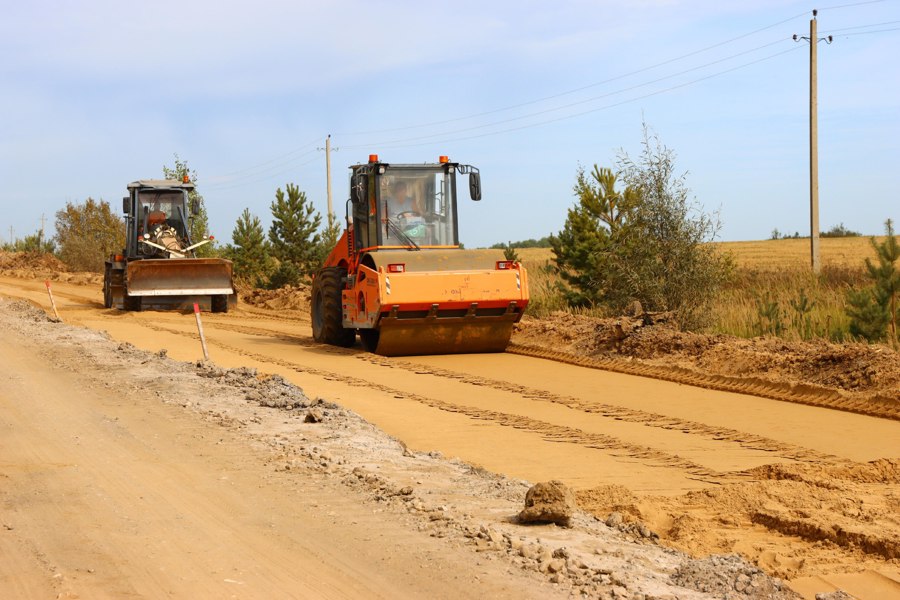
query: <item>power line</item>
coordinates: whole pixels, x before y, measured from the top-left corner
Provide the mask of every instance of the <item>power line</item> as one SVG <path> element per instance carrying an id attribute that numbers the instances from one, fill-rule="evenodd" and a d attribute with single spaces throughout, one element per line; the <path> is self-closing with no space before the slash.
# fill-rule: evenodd
<path id="1" fill-rule="evenodd" d="M 528 101 L 465 116 L 414 125 L 392 128 L 339 134 L 347 137 L 383 133 L 428 127 L 461 121 L 503 112 L 551 100 L 623 79 L 667 65 L 708 51 L 734 42 L 778 26 L 806 15 L 806 11 L 777 22 L 705 47 L 661 62 L 597 82 L 589 84 L 551 95 Z"/>
<path id="2" fill-rule="evenodd" d="M 866 35 L 871 34 L 888 32 L 895 31 L 900 31 L 900 27 L 896 27 L 898 28 L 893 28 L 877 30 L 860 32 L 853 33 L 839 34 L 838 33 L 839 37 L 845 37 L 861 35 Z"/>
<path id="3" fill-rule="evenodd" d="M 732 59 L 776 44 L 781 40 L 721 59 L 646 82 L 590 98 L 520 116 L 457 130 L 373 144 L 344 145 L 348 150 L 375 146 L 398 148 L 471 139 L 529 128 L 568 119 L 617 106 L 677 89 L 743 68 L 788 52 L 779 53 L 682 84 L 605 106 L 531 124 L 465 137 L 418 143 L 406 143 L 491 127 L 558 111 L 626 92 Z M 341 134 L 345 136 L 356 136 L 424 128 L 467 120 L 508 111 L 556 99 L 652 70 L 740 40 L 773 28 L 806 15 L 806 11 L 754 30 L 670 59 L 604 80 L 539 98 L 466 116 L 394 128 Z M 283 170 L 258 178 L 266 172 L 283 167 L 295 160 L 316 151 L 311 149 L 285 162 L 284 159 L 320 141 L 320 137 L 289 152 L 250 167 L 214 177 L 232 179 L 236 175 L 254 171 L 273 163 L 280 163 L 250 175 L 251 179 L 243 180 L 229 186 L 230 181 L 224 181 L 219 184 L 213 183 L 209 188 L 215 190 L 230 189 L 258 181 L 270 179 L 289 170 Z M 866 0 L 862 1 L 825 7 L 820 10 L 833 10 L 878 3 L 885 0 Z M 845 36 L 893 31 L 897 29 L 884 29 L 875 31 L 843 34 Z M 832 31 L 840 31 L 868 27 L 864 25 Z M 299 168 L 312 163 L 315 159 L 292 167 Z M 882 24 L 894 24 L 895 21 Z"/>
<path id="4" fill-rule="evenodd" d="M 211 191 L 219 191 L 233 189 L 256 183 L 273 179 L 278 176 L 293 171 L 298 171 L 302 168 L 320 160 L 321 156 L 317 156 L 311 160 L 295 165 L 290 168 L 271 173 L 261 177 L 255 176 L 263 173 L 256 174 L 252 177 L 244 178 L 237 181 L 226 184 L 214 184 L 204 188 Z"/>
<path id="5" fill-rule="evenodd" d="M 895 21 L 890 21 L 873 24 L 855 26 L 836 29 L 830 29 L 822 33 L 833 33 L 852 30 L 856 29 L 860 29 L 872 27 L 878 27 L 886 25 L 890 25 L 900 23 L 900 20 L 893 20 Z"/>
<path id="6" fill-rule="evenodd" d="M 216 175 L 209 179 L 215 179 L 220 178 L 225 179 L 257 169 L 273 163 L 282 161 L 287 157 L 297 153 L 306 148 L 319 142 L 321 138 L 317 138 L 288 152 L 258 164 L 227 173 Z M 314 148 L 294 158 L 299 158 L 316 151 Z"/>
<path id="7" fill-rule="evenodd" d="M 611 104 L 576 113 L 525 125 L 475 135 L 416 143 L 405 144 L 401 143 L 365 144 L 343 147 L 352 149 L 376 147 L 403 148 L 463 141 L 518 131 L 553 123 L 616 107 L 679 89 L 757 64 L 797 50 L 800 46 L 795 46 L 783 51 L 712 74 L 673 86 Z"/>
<path id="8" fill-rule="evenodd" d="M 830 10 L 846 8 L 878 3 L 884 2 L 886 0 L 865 0 L 858 2 L 839 5 L 828 6 L 823 8 L 817 10 Z"/>

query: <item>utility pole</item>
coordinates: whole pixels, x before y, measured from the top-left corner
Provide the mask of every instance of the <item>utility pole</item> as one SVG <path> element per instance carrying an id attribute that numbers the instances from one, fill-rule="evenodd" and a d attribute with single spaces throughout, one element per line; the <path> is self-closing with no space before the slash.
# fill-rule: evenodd
<path id="1" fill-rule="evenodd" d="M 328 219 L 330 224 L 334 214 L 333 208 L 332 193 L 331 165 L 330 156 L 331 151 L 330 134 L 326 137 L 326 164 L 327 186 L 327 201 Z"/>
<path id="2" fill-rule="evenodd" d="M 809 114 L 810 196 L 810 242 L 811 266 L 814 273 L 818 274 L 821 268 L 819 246 L 819 217 L 818 194 L 818 158 L 817 103 L 817 45 L 819 41 L 826 41 L 829 45 L 834 40 L 830 35 L 825 38 L 817 38 L 817 10 L 813 9 L 813 17 L 810 21 L 810 37 L 801 37 L 796 34 L 792 35 L 795 42 L 801 39 L 809 41 L 810 47 L 810 67 L 809 84 L 810 90 L 809 99 L 810 103 Z"/>
<path id="3" fill-rule="evenodd" d="M 332 151 L 330 139 L 331 135 L 329 134 L 326 139 L 326 144 L 324 149 L 326 156 L 327 202 L 327 213 L 329 217 L 328 222 L 331 223 L 334 216 L 332 196 L 331 167 L 330 155 Z M 337 148 L 332 149 L 335 151 L 340 150 Z M 323 150 L 323 148 L 316 148 L 319 150 Z"/>
<path id="4" fill-rule="evenodd" d="M 40 219 L 41 225 L 38 243 L 38 247 L 39 253 L 43 247 L 44 231 L 45 214 L 43 212 Z"/>

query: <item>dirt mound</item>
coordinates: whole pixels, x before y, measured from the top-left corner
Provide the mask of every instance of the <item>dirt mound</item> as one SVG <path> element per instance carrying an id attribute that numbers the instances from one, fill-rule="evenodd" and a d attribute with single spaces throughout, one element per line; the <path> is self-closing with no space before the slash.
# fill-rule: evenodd
<path id="1" fill-rule="evenodd" d="M 884 458 L 864 464 L 853 463 L 848 465 L 834 466 L 818 466 L 787 464 L 775 464 L 765 465 L 746 472 L 755 478 L 773 480 L 790 480 L 814 483 L 826 479 L 863 483 L 900 484 L 900 458 Z"/>
<path id="2" fill-rule="evenodd" d="M 311 294 L 310 286 L 303 284 L 294 286 L 285 286 L 279 289 L 271 290 L 252 288 L 240 292 L 241 300 L 245 303 L 253 306 L 277 310 L 297 310 L 304 311 L 309 309 Z"/>
<path id="3" fill-rule="evenodd" d="M 23 279 L 44 279 L 84 285 L 102 285 L 103 278 L 101 274 L 88 272 L 72 272 L 67 265 L 52 254 L 48 254 L 24 252 L 0 252 L 0 274 Z"/>
<path id="4" fill-rule="evenodd" d="M 5 305 L 5 309 L 9 312 L 22 319 L 35 322 L 51 322 L 52 320 L 48 314 L 41 308 L 25 300 L 10 300 Z"/>
<path id="5" fill-rule="evenodd" d="M 24 270 L 41 271 L 69 272 L 68 267 L 61 261 L 51 254 L 24 252 L 0 252 L 0 271 Z"/>
<path id="6" fill-rule="evenodd" d="M 760 338 L 746 339 L 720 334 L 700 334 L 680 331 L 668 313 L 615 318 L 598 318 L 559 312 L 542 319 L 525 318 L 517 327 L 512 339 L 515 344 L 551 349 L 579 356 L 630 359 L 639 359 L 647 363 L 681 367 L 715 375 L 745 377 L 790 384 L 805 384 L 865 394 L 882 400 L 900 402 L 900 355 L 885 345 L 837 344 L 824 341 L 787 341 L 776 338 Z"/>

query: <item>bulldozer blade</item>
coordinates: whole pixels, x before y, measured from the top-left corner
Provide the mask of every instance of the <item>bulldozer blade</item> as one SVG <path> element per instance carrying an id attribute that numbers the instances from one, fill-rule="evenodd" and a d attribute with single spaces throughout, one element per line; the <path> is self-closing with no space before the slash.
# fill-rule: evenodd
<path id="1" fill-rule="evenodd" d="M 375 353 L 386 356 L 504 352 L 509 342 L 515 322 L 515 315 L 494 317 L 410 318 L 385 318 L 381 320 L 378 342 Z"/>
<path id="2" fill-rule="evenodd" d="M 189 258 L 185 259 L 149 259 L 128 263 L 126 279 L 126 288 L 128 296 L 209 296 L 234 294 L 232 279 L 232 264 L 229 260 L 210 258 Z"/>

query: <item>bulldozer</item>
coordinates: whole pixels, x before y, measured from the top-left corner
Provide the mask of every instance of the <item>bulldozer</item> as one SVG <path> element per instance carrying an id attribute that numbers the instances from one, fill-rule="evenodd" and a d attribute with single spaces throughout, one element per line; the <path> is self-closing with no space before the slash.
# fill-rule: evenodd
<path id="1" fill-rule="evenodd" d="M 314 277 L 311 292 L 311 314 L 313 337 L 318 342 L 345 347 L 354 346 L 358 334 L 364 350 L 387 356 L 463 353 L 502 352 L 507 347 L 515 323 L 520 320 L 529 300 L 526 270 L 516 261 L 507 260 L 501 250 L 468 250 L 460 246 L 458 232 L 456 174 L 467 175 L 471 200 L 481 200 L 481 183 L 479 169 L 441 157 L 437 163 L 395 164 L 381 161 L 377 155 L 370 155 L 367 163 L 350 166 L 350 197 L 347 201 L 346 229 Z"/>
<path id="2" fill-rule="evenodd" d="M 195 250 L 211 241 L 210 236 L 196 242 L 190 238 L 190 220 L 199 213 L 199 206 L 189 201 L 189 193 L 196 188 L 186 176 L 183 180 L 138 180 L 127 185 L 129 195 L 122 199 L 126 225 L 125 247 L 121 252 L 111 255 L 105 262 L 103 293 L 105 307 L 136 311 L 146 308 L 188 308 L 195 302 L 214 312 L 225 312 L 236 303 L 231 260 L 196 257 Z"/>

